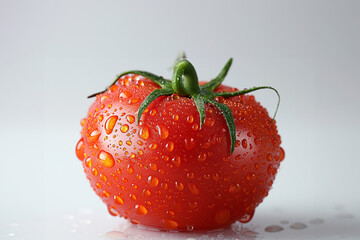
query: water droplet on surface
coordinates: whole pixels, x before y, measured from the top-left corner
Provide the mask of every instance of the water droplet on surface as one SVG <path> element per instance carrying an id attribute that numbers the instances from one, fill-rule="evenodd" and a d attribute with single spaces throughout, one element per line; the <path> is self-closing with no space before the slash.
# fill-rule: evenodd
<path id="1" fill-rule="evenodd" d="M 168 142 L 165 147 L 168 152 L 172 152 L 174 149 L 174 143 L 171 141 L 172 142 Z"/>
<path id="2" fill-rule="evenodd" d="M 252 219 L 254 215 L 254 211 L 251 212 L 253 213 L 251 213 L 246 214 L 237 220 L 242 223 L 247 223 Z"/>
<path id="3" fill-rule="evenodd" d="M 119 196 L 115 195 L 114 194 L 113 200 L 115 204 L 119 205 L 123 205 L 124 203 L 123 199 Z"/>
<path id="4" fill-rule="evenodd" d="M 188 183 L 188 187 L 191 193 L 195 195 L 198 195 L 199 194 L 199 190 L 195 184 L 193 183 Z"/>
<path id="5" fill-rule="evenodd" d="M 178 156 L 175 157 L 171 160 L 176 167 L 180 167 L 181 163 L 181 158 Z"/>
<path id="6" fill-rule="evenodd" d="M 93 175 L 96 176 L 97 176 L 98 172 L 96 168 L 92 168 L 92 170 L 91 170 Z"/>
<path id="7" fill-rule="evenodd" d="M 285 156 L 285 154 L 284 149 L 280 147 L 280 154 L 279 158 L 280 156 L 280 161 L 283 161 Z"/>
<path id="8" fill-rule="evenodd" d="M 130 165 L 128 165 L 127 168 L 127 173 L 131 175 L 132 174 L 134 173 L 134 170 L 132 166 Z"/>
<path id="9" fill-rule="evenodd" d="M 175 183 L 175 187 L 179 190 L 180 190 L 180 191 L 184 189 L 184 185 L 180 182 L 176 181 Z"/>
<path id="10" fill-rule="evenodd" d="M 149 146 L 150 151 L 151 150 L 155 150 L 157 148 L 157 144 L 155 143 L 151 144 Z"/>
<path id="11" fill-rule="evenodd" d="M 142 140 L 147 140 L 149 137 L 149 130 L 147 126 L 144 126 L 140 129 L 139 134 L 140 138 L 144 139 Z"/>
<path id="12" fill-rule="evenodd" d="M 301 230 L 307 228 L 307 225 L 303 223 L 297 222 L 298 223 L 294 223 L 289 226 L 291 228 L 297 230 Z"/>
<path id="13" fill-rule="evenodd" d="M 127 118 L 127 121 L 131 124 L 135 122 L 135 117 L 132 115 L 127 115 L 126 120 Z"/>
<path id="14" fill-rule="evenodd" d="M 127 124 L 123 124 L 120 129 L 122 133 L 126 133 L 129 129 L 129 126 Z"/>
<path id="15" fill-rule="evenodd" d="M 324 219 L 320 218 L 317 218 L 310 220 L 310 223 L 313 224 L 323 224 L 325 222 Z"/>
<path id="16" fill-rule="evenodd" d="M 149 176 L 148 178 L 148 182 L 149 186 L 154 187 L 156 187 L 158 185 L 159 181 L 157 177 L 155 177 Z"/>
<path id="17" fill-rule="evenodd" d="M 267 226 L 264 230 L 267 232 L 279 232 L 284 230 L 284 228 L 278 225 L 269 225 L 271 226 Z"/>
<path id="18" fill-rule="evenodd" d="M 105 235 L 105 237 L 110 238 L 108 239 L 113 239 L 118 240 L 127 239 L 128 237 L 125 233 L 117 231 L 109 231 L 111 232 L 107 232 Z"/>
<path id="19" fill-rule="evenodd" d="M 118 118 L 118 116 L 112 116 L 108 118 L 105 123 L 105 130 L 107 134 L 111 134 L 113 130 L 115 125 Z"/>
<path id="20" fill-rule="evenodd" d="M 167 128 L 165 126 L 161 125 L 157 125 L 156 128 L 160 137 L 164 140 L 168 138 L 169 134 L 169 132 Z"/>
<path id="21" fill-rule="evenodd" d="M 207 156 L 206 155 L 205 153 L 200 153 L 197 158 L 197 160 L 201 162 L 205 161 Z"/>
<path id="22" fill-rule="evenodd" d="M 127 98 L 132 97 L 132 94 L 128 91 L 122 91 L 124 92 L 120 93 L 119 97 L 122 98 Z"/>
<path id="23" fill-rule="evenodd" d="M 93 142 L 97 141 L 99 138 L 101 134 L 101 132 L 96 129 L 97 130 L 92 131 L 89 137 L 88 136 L 88 141 L 92 143 Z"/>
<path id="24" fill-rule="evenodd" d="M 98 159 L 101 165 L 105 167 L 108 167 L 109 168 L 114 166 L 115 162 L 113 156 L 109 153 L 105 151 L 101 150 L 98 156 Z"/>
<path id="25" fill-rule="evenodd" d="M 149 212 L 148 211 L 143 205 L 137 205 L 135 206 L 136 212 L 135 210 L 136 214 L 141 215 L 145 215 Z"/>
<path id="26" fill-rule="evenodd" d="M 196 147 L 196 143 L 194 139 L 195 138 L 191 138 L 183 140 L 185 141 L 185 149 L 189 151 L 195 148 Z"/>
<path id="27" fill-rule="evenodd" d="M 168 230 L 174 230 L 178 227 L 178 223 L 175 221 L 168 219 L 162 219 L 160 223 L 162 227 L 163 227 Z"/>
<path id="28" fill-rule="evenodd" d="M 245 149 L 247 148 L 247 140 L 245 139 L 244 138 L 241 142 L 242 147 Z"/>
<path id="29" fill-rule="evenodd" d="M 220 210 L 216 212 L 215 217 L 215 222 L 220 225 L 223 225 L 224 224 L 229 220 L 230 216 L 230 210 L 228 209 L 222 209 L 224 210 Z"/>
<path id="30" fill-rule="evenodd" d="M 78 142 L 76 146 L 76 154 L 79 160 L 83 161 L 85 159 L 84 150 L 84 142 L 82 137 Z"/>

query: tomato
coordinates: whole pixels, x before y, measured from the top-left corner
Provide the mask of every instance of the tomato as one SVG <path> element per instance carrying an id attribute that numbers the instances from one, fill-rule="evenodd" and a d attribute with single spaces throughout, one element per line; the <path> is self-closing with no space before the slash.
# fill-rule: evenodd
<path id="1" fill-rule="evenodd" d="M 284 157 L 284 151 L 280 146 L 281 141 L 275 122 L 253 96 L 245 93 L 263 88 L 275 89 L 268 87 L 258 87 L 241 91 L 220 84 L 228 71 L 231 61 L 226 65 L 217 78 L 199 87 L 195 71 L 190 63 L 184 60 L 175 67 L 173 81 L 168 81 L 147 72 L 133 71 L 123 73 L 106 91 L 93 95 L 97 98 L 90 108 L 87 117 L 81 121 L 82 128 L 81 137 L 76 147 L 77 157 L 82 161 L 85 173 L 93 189 L 106 205 L 110 214 L 128 219 L 133 223 L 157 229 L 183 231 L 214 229 L 227 227 L 236 221 L 245 222 L 250 221 L 256 208 L 268 194 L 280 164 Z"/>

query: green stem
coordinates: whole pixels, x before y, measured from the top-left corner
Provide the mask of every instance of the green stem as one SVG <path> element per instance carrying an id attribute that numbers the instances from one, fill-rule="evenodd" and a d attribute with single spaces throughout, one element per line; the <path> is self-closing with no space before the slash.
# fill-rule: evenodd
<path id="1" fill-rule="evenodd" d="M 192 64 L 188 61 L 186 60 L 182 60 L 175 65 L 173 74 L 172 79 L 172 87 L 175 93 L 176 93 L 181 96 L 191 96 L 200 92 L 199 84 L 198 82 L 198 78 L 195 69 Z"/>

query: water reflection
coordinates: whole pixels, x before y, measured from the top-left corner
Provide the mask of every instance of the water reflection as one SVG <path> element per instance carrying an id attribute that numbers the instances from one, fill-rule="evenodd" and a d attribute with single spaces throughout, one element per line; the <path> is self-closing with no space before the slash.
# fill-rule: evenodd
<path id="1" fill-rule="evenodd" d="M 212 231 L 205 231 L 183 232 L 171 232 L 159 231 L 147 229 L 142 228 L 135 225 L 127 225 L 125 228 L 122 223 L 118 230 L 110 231 L 105 234 L 106 239 L 151 239 L 165 239 L 170 240 L 174 239 L 191 240 L 220 239 L 225 240 L 230 239 L 249 240 L 253 240 L 257 238 L 258 234 L 254 229 L 244 228 L 241 223 L 236 223 L 231 226 L 231 228 Z"/>

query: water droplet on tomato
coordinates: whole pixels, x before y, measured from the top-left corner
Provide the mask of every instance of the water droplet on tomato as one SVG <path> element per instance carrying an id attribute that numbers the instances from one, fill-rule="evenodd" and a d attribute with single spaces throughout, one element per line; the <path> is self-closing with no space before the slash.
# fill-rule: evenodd
<path id="1" fill-rule="evenodd" d="M 80 123 L 82 127 L 83 126 L 84 127 L 86 123 L 86 118 L 83 118 Z"/>
<path id="2" fill-rule="evenodd" d="M 157 177 L 155 177 L 149 176 L 148 178 L 148 182 L 149 186 L 154 187 L 156 187 L 158 185 L 159 181 Z"/>
<path id="3" fill-rule="evenodd" d="M 183 183 L 177 181 L 175 182 L 175 186 L 179 191 L 180 189 L 180 191 L 184 189 L 184 187 Z"/>
<path id="4" fill-rule="evenodd" d="M 202 162 L 206 160 L 206 154 L 204 153 L 200 153 L 197 158 L 198 160 L 198 161 Z"/>
<path id="5" fill-rule="evenodd" d="M 129 126 L 127 124 L 123 124 L 120 129 L 121 131 L 121 132 L 125 133 L 129 130 Z"/>
<path id="6" fill-rule="evenodd" d="M 175 113 L 172 117 L 174 121 L 178 121 L 179 119 L 179 115 L 176 114 Z"/>
<path id="7" fill-rule="evenodd" d="M 85 166 L 89 168 L 91 168 L 92 164 L 92 162 L 91 158 L 87 158 L 85 161 Z"/>
<path id="8" fill-rule="evenodd" d="M 169 134 L 169 132 L 167 128 L 165 126 L 161 125 L 157 125 L 156 128 L 160 137 L 164 140 L 168 138 Z"/>
<path id="9" fill-rule="evenodd" d="M 144 126 L 140 129 L 139 134 L 140 138 L 144 139 L 142 140 L 147 140 L 149 137 L 149 130 L 147 126 Z"/>
<path id="10" fill-rule="evenodd" d="M 124 91 L 120 93 L 119 97 L 122 98 L 128 98 L 134 96 L 128 91 Z"/>
<path id="11" fill-rule="evenodd" d="M 96 168 L 92 168 L 92 170 L 91 171 L 94 176 L 97 176 L 98 172 Z"/>
<path id="12" fill-rule="evenodd" d="M 227 223 L 230 218 L 230 210 L 228 209 L 224 209 L 217 211 L 215 215 L 215 222 L 219 225 L 223 225 Z"/>
<path id="13" fill-rule="evenodd" d="M 157 144 L 155 143 L 151 144 L 149 146 L 150 151 L 151 150 L 155 150 L 157 148 Z"/>
<path id="14" fill-rule="evenodd" d="M 129 195 L 132 200 L 135 201 L 137 200 L 137 198 L 134 194 L 130 193 L 130 195 Z"/>
<path id="15" fill-rule="evenodd" d="M 280 161 L 283 161 L 285 156 L 285 153 L 283 148 L 281 146 L 280 148 L 280 153 L 279 158 L 280 156 Z"/>
<path id="16" fill-rule="evenodd" d="M 150 196 L 151 194 L 151 193 L 148 189 L 144 189 L 143 192 L 144 195 L 146 196 Z"/>
<path id="17" fill-rule="evenodd" d="M 185 148 L 188 152 L 189 151 L 195 148 L 196 147 L 196 143 L 194 139 L 195 138 L 191 138 L 183 140 L 185 141 Z"/>
<path id="18" fill-rule="evenodd" d="M 110 214 L 110 215 L 114 216 L 118 216 L 119 215 L 117 211 L 112 207 L 109 205 L 108 206 L 108 211 Z"/>
<path id="19" fill-rule="evenodd" d="M 79 160 L 83 161 L 85 159 L 84 150 L 84 142 L 82 137 L 78 142 L 76 146 L 76 155 Z"/>
<path id="20" fill-rule="evenodd" d="M 204 122 L 204 126 L 208 127 L 212 127 L 215 123 L 215 119 L 208 117 L 210 118 L 205 118 Z"/>
<path id="21" fill-rule="evenodd" d="M 109 153 L 105 151 L 101 150 L 99 154 L 98 155 L 98 159 L 99 161 L 102 166 L 107 167 L 109 168 L 114 166 L 115 162 L 113 156 Z"/>
<path id="22" fill-rule="evenodd" d="M 173 164 L 177 167 L 180 167 L 181 163 L 181 158 L 178 156 L 175 157 L 171 160 Z"/>
<path id="23" fill-rule="evenodd" d="M 135 122 L 135 117 L 132 115 L 127 115 L 126 120 L 127 118 L 127 121 L 131 124 Z"/>
<path id="24" fill-rule="evenodd" d="M 187 122 L 189 123 L 193 123 L 194 119 L 195 118 L 191 115 L 190 114 L 187 118 Z"/>
<path id="25" fill-rule="evenodd" d="M 96 129 L 97 130 L 92 131 L 89 137 L 88 136 L 88 141 L 90 142 L 94 142 L 98 140 L 101 134 L 101 132 Z"/>
<path id="26" fill-rule="evenodd" d="M 199 194 L 199 190 L 195 184 L 193 183 L 188 183 L 188 187 L 191 193 L 195 195 L 198 195 Z"/>
<path id="27" fill-rule="evenodd" d="M 172 152 L 174 149 L 174 144 L 171 140 L 171 142 L 168 142 L 165 146 L 165 147 L 168 152 Z"/>
<path id="28" fill-rule="evenodd" d="M 254 214 L 254 209 L 251 209 L 249 212 L 237 220 L 242 223 L 247 223 L 253 218 Z"/>
<path id="29" fill-rule="evenodd" d="M 107 191 L 103 190 L 103 196 L 105 197 L 109 197 L 110 195 Z"/>
<path id="30" fill-rule="evenodd" d="M 113 130 L 115 125 L 118 118 L 118 116 L 112 116 L 108 118 L 105 123 L 105 130 L 107 134 L 111 134 Z"/>
<path id="31" fill-rule="evenodd" d="M 246 149 L 248 144 L 247 145 L 247 140 L 245 139 L 244 138 L 241 142 L 242 147 L 245 149 Z"/>
<path id="32" fill-rule="evenodd" d="M 127 168 L 128 175 L 129 173 L 130 175 L 133 174 L 134 170 L 132 166 L 130 165 L 128 165 Z"/>
<path id="33" fill-rule="evenodd" d="M 168 219 L 162 219 L 160 222 L 161 226 L 168 230 L 174 230 L 178 227 L 178 223 L 175 221 Z"/>
<path id="34" fill-rule="evenodd" d="M 149 212 L 148 211 L 143 205 L 136 205 L 135 207 L 136 211 L 135 209 L 136 214 L 141 215 L 145 215 Z"/>
<path id="35" fill-rule="evenodd" d="M 115 195 L 114 194 L 113 200 L 115 204 L 119 205 L 123 205 L 124 203 L 123 199 L 119 196 Z"/>
<path id="36" fill-rule="evenodd" d="M 268 153 L 266 157 L 267 161 L 272 161 L 273 157 L 272 159 L 272 154 L 270 153 Z"/>

